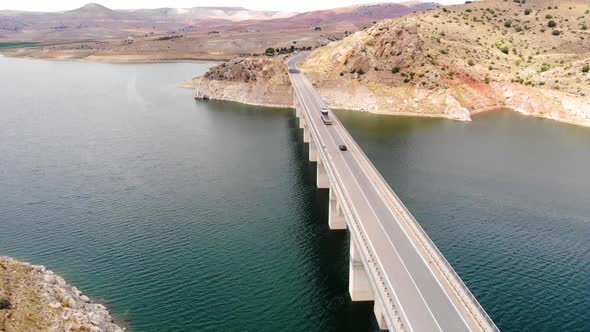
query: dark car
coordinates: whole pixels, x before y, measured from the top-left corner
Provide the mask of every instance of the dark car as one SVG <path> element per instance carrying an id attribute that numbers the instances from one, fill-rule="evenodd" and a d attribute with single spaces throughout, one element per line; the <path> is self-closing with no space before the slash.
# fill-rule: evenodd
<path id="1" fill-rule="evenodd" d="M 345 145 L 339 145 L 339 149 L 342 151 L 347 151 L 347 146 Z"/>

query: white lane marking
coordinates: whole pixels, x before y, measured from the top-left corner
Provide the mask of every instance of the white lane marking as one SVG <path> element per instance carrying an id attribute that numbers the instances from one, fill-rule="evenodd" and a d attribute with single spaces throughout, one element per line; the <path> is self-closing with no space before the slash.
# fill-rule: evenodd
<path id="1" fill-rule="evenodd" d="M 403 232 L 410 243 L 414 248 L 416 252 L 423 262 L 426 267 L 441 289 L 453 307 L 468 329 L 470 329 L 468 324 L 463 316 L 448 293 L 445 287 L 441 283 L 430 267 L 421 253 L 418 249 L 416 245 L 400 222 L 395 213 L 391 209 L 389 205 L 385 203 L 385 200 L 383 200 L 384 206 L 388 209 L 390 213 L 396 221 L 396 222 Z M 381 220 L 376 214 L 370 205 L 371 209 L 379 221 L 381 227 L 392 245 L 396 251 L 395 246 L 393 242 L 387 233 Z M 354 158 L 367 179 L 368 179 L 369 183 L 373 183 L 370 176 L 369 176 L 364 168 L 360 166 L 360 164 L 357 159 L 358 159 L 354 153 Z M 335 126 L 335 130 L 337 133 L 337 135 L 343 142 L 347 140 L 343 138 L 339 131 L 345 128 L 340 128 L 339 123 Z M 427 304 L 418 287 L 412 277 L 412 282 L 413 282 L 425 303 L 431 313 L 429 305 Z M 310 90 L 314 89 L 308 80 L 304 78 L 300 79 L 307 85 Z M 319 95 L 315 99 L 320 99 L 320 103 L 315 100 L 317 105 L 321 108 L 323 103 L 325 107 L 325 104 Z M 335 144 L 337 144 L 331 135 L 328 135 Z M 379 192 L 376 188 L 375 192 L 380 196 Z M 309 92 L 310 96 L 314 96 L 314 93 Z M 402 258 L 402 262 L 405 268 L 405 264 Z M 363 191 L 363 195 L 366 199 L 366 197 Z M 359 188 L 363 188 L 360 185 L 359 183 Z M 345 162 L 347 167 L 348 167 L 347 162 Z M 440 327 L 437 321 L 437 325 Z M 345 138 L 348 136 L 344 135 Z M 355 182 L 357 182 L 355 177 Z"/>
<path id="2" fill-rule="evenodd" d="M 448 293 L 446 288 L 441 283 L 439 279 L 432 270 L 429 264 L 428 264 L 416 245 L 407 232 L 390 206 L 384 201 L 385 206 L 393 217 L 398 225 L 404 233 L 406 237 L 410 243 L 414 248 L 426 267 L 441 289 L 461 319 L 468 329 L 470 329 L 469 325 L 452 299 Z M 340 131 L 346 130 L 338 123 L 336 124 L 335 129 L 340 140 L 344 142 L 347 141 L 347 135 L 341 135 Z M 367 173 L 364 167 L 360 167 L 360 163 L 358 161 L 359 158 L 354 153 L 354 158 L 357 159 L 357 164 L 359 164 L 359 167 L 364 174 L 366 176 L 370 183 L 372 183 L 371 178 Z M 310 89 L 314 89 L 311 85 L 308 80 L 303 80 Z M 325 107 L 326 106 L 318 95 L 318 99 L 322 102 L 317 103 L 321 109 L 323 103 Z M 385 229 L 382 223 L 381 219 L 379 219 L 381 228 L 385 231 Z M 388 234 L 387 236 L 391 243 L 393 247 L 393 243 Z M 380 197 L 379 190 L 375 190 Z"/>
<path id="3" fill-rule="evenodd" d="M 392 289 L 393 296 L 394 296 L 401 312 L 403 315 L 410 331 L 414 331 L 407 314 L 405 310 L 400 301 L 396 291 Z M 303 105 L 307 110 L 311 109 L 306 105 L 306 100 L 302 98 Z M 345 185 L 341 187 L 350 198 L 350 195 Z M 382 264 L 383 265 L 381 261 L 377 255 L 376 257 L 378 262 L 383 270 Z M 356 215 L 360 215 L 359 214 L 355 207 L 351 205 L 351 208 L 355 211 Z M 340 175 L 336 170 L 336 176 L 340 178 L 340 183 L 344 183 L 340 177 Z M 340 158 L 343 163 L 345 162 L 343 158 L 340 154 L 337 154 L 338 158 Z M 358 226 L 364 228 L 361 222 Z M 303 90 L 305 95 L 307 95 L 307 91 Z M 311 102 L 310 96 L 306 96 L 309 100 Z M 312 115 L 307 115 L 310 116 Z"/>
<path id="4" fill-rule="evenodd" d="M 455 310 L 461 318 L 465 325 L 470 329 L 469 325 L 452 299 L 448 293 L 446 287 L 443 286 L 439 279 L 432 270 L 430 266 L 419 250 L 416 245 L 407 232 L 404 227 L 401 223 L 396 215 L 389 205 L 390 204 L 384 204 L 396 221 L 404 233 L 407 238 L 408 238 L 410 243 L 414 248 L 434 279 L 440 287 L 448 299 Z M 364 167 L 360 167 L 362 171 L 369 180 L 371 178 L 367 173 Z M 336 130 L 338 131 L 338 127 Z"/>
<path id="5" fill-rule="evenodd" d="M 406 271 L 407 277 L 411 282 L 414 286 L 414 288 L 418 293 L 434 322 L 440 331 L 442 331 L 442 329 L 430 307 L 426 301 L 422 293 L 412 277 L 412 275 L 408 269 L 398 250 L 393 244 L 393 242 L 383 227 L 381 219 L 375 211 L 370 203 L 370 201 L 365 194 L 361 186 L 349 165 L 347 160 L 341 156 L 340 156 L 344 165 L 345 165 L 352 178 L 366 202 L 373 215 L 374 215 L 378 222 L 379 227 L 383 230 L 385 235 L 390 243 L 399 261 Z M 335 140 L 328 132 L 328 136 L 333 143 L 336 144 Z M 383 265 L 380 260 L 378 255 L 376 255 L 383 270 L 384 270 Z"/>

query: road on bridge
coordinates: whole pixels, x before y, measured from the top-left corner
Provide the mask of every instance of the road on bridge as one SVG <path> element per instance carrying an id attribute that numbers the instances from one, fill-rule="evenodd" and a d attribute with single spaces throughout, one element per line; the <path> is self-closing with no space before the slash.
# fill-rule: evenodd
<path id="1" fill-rule="evenodd" d="M 351 137 L 332 112 L 333 125 L 324 125 L 319 111 L 327 106 L 308 80 L 297 68 L 295 63 L 307 54 L 299 54 L 287 61 L 292 83 L 307 113 L 306 121 L 314 122 L 309 124 L 314 126 L 321 142 L 317 142 L 318 153 L 323 151 L 329 155 L 333 169 L 352 208 L 361 224 L 376 261 L 383 274 L 384 281 L 393 294 L 397 310 L 405 329 L 409 331 L 471 331 L 482 330 L 449 286 L 448 281 L 441 277 L 441 273 L 418 248 L 415 239 L 402 224 L 404 216 L 397 212 L 379 191 L 364 167 L 361 158 L 367 158 L 349 147 L 356 143 L 350 141 Z M 349 146 L 348 152 L 338 150 L 341 143 Z"/>

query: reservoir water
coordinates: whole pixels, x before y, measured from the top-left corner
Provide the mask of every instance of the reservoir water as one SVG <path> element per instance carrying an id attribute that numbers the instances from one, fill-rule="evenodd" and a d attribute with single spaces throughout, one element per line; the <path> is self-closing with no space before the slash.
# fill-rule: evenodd
<path id="1" fill-rule="evenodd" d="M 375 331 L 370 303 L 350 304 L 347 292 L 348 254 L 346 233 L 327 230 L 327 194 L 314 188 L 315 167 L 306 161 L 305 150 L 293 111 L 246 106 L 234 103 L 193 101 L 190 92 L 174 85 L 206 71 L 210 63 L 183 63 L 127 65 L 0 58 L 0 254 L 48 266 L 86 293 L 106 303 L 116 317 L 133 331 Z M 471 123 L 339 112 L 339 116 L 503 331 L 589 331 L 590 283 L 590 130 L 503 112 L 481 114 Z"/>

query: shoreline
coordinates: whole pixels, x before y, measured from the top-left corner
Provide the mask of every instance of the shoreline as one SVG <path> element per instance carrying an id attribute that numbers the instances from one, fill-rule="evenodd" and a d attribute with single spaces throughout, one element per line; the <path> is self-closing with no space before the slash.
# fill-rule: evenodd
<path id="1" fill-rule="evenodd" d="M 469 118 L 465 120 L 452 117 L 443 113 L 439 114 L 416 113 L 406 112 L 393 112 L 374 110 L 361 110 L 338 108 L 337 111 L 364 113 L 379 115 L 409 117 L 443 119 L 461 122 L 473 122 L 472 116 L 488 112 L 499 111 L 509 111 L 518 113 L 524 116 L 529 117 L 559 122 L 563 124 L 573 125 L 579 127 L 590 128 L 590 121 L 587 122 L 560 118 L 556 118 L 540 115 L 521 112 L 514 107 L 506 105 L 499 105 L 497 106 L 491 106 L 478 109 L 470 113 Z M 247 102 L 228 99 L 223 99 L 209 98 L 209 100 L 220 101 L 225 101 L 239 103 L 247 105 L 272 108 L 294 109 L 294 106 L 289 106 L 269 104 Z M 185 89 L 196 89 L 188 82 L 184 82 L 177 84 L 177 87 Z M 206 100 L 201 98 L 194 98 L 200 100 Z"/>
<path id="2" fill-rule="evenodd" d="M 133 59 L 128 57 L 140 56 L 131 54 L 125 55 L 108 55 L 104 56 L 98 55 L 90 55 L 85 57 L 79 58 L 72 57 L 72 58 L 54 56 L 42 57 L 22 56 L 3 52 L 0 48 L 0 57 L 3 57 L 17 59 L 38 60 L 55 61 L 76 61 L 96 63 L 128 64 L 172 63 L 210 62 L 222 63 L 231 59 L 231 58 L 194 57 L 189 57 L 185 58 L 181 57 L 159 58 L 150 57 Z"/>
<path id="3" fill-rule="evenodd" d="M 378 115 L 395 116 L 406 117 L 410 117 L 431 118 L 444 119 L 461 122 L 471 122 L 472 120 L 471 118 L 467 119 L 460 119 L 452 117 L 443 113 L 439 114 L 422 113 L 402 112 L 394 112 L 374 110 L 364 110 L 346 109 L 338 108 L 337 110 L 341 111 L 363 113 L 368 113 Z"/>
<path id="4" fill-rule="evenodd" d="M 19 331 L 91 331 L 124 332 L 128 330 L 117 322 L 105 306 L 85 295 L 74 286 L 67 283 L 64 279 L 42 265 L 33 265 L 27 262 L 20 261 L 12 257 L 0 256 L 0 300 L 4 301 L 6 314 L 0 317 L 0 324 L 8 331 L 14 330 Z"/>
<path id="5" fill-rule="evenodd" d="M 486 107 L 485 108 L 477 110 L 470 115 L 476 115 L 487 112 L 500 111 L 508 111 L 515 112 L 524 116 L 528 117 L 559 122 L 565 124 L 577 126 L 579 127 L 590 128 L 590 120 L 586 121 L 581 121 L 568 119 L 551 117 L 538 114 L 532 114 L 519 111 L 514 107 L 507 105 L 500 106 Z"/>
<path id="6" fill-rule="evenodd" d="M 112 59 L 106 59 L 70 58 L 48 57 L 36 57 L 22 56 L 6 54 L 0 50 L 0 57 L 19 59 L 57 61 L 76 61 L 96 63 L 123 64 L 147 64 L 170 63 L 222 63 L 231 59 L 226 59 L 202 57 L 180 58 L 166 58 L 162 59 L 156 58 L 134 59 L 124 58 L 137 55 L 124 55 L 104 56 L 107 57 L 112 57 Z M 516 112 L 526 116 L 550 120 L 581 127 L 590 128 L 590 121 L 584 121 L 546 116 L 521 112 L 514 107 L 507 105 L 496 105 L 481 108 L 470 112 L 469 119 L 460 119 L 449 116 L 444 113 L 438 114 L 434 114 L 407 112 L 394 112 L 374 110 L 344 109 L 339 110 L 350 112 L 360 112 L 380 115 L 431 118 L 438 118 L 464 122 L 469 122 L 473 121 L 472 116 L 489 111 L 508 110 Z M 216 99 L 212 98 L 210 100 L 235 102 L 253 106 L 288 109 L 294 107 L 290 106 L 275 104 L 254 103 L 228 99 Z M 187 89 L 195 89 L 191 82 L 182 82 L 177 84 L 177 87 Z"/>
<path id="7" fill-rule="evenodd" d="M 283 105 L 275 104 L 267 104 L 250 102 L 246 102 L 228 99 L 206 98 L 207 99 L 202 98 L 192 97 L 196 100 L 205 101 L 209 100 L 219 102 L 224 102 L 239 103 L 245 105 L 262 107 L 267 108 L 291 109 L 293 110 L 296 109 L 292 106 Z M 179 86 L 182 88 L 187 88 L 185 87 Z"/>

